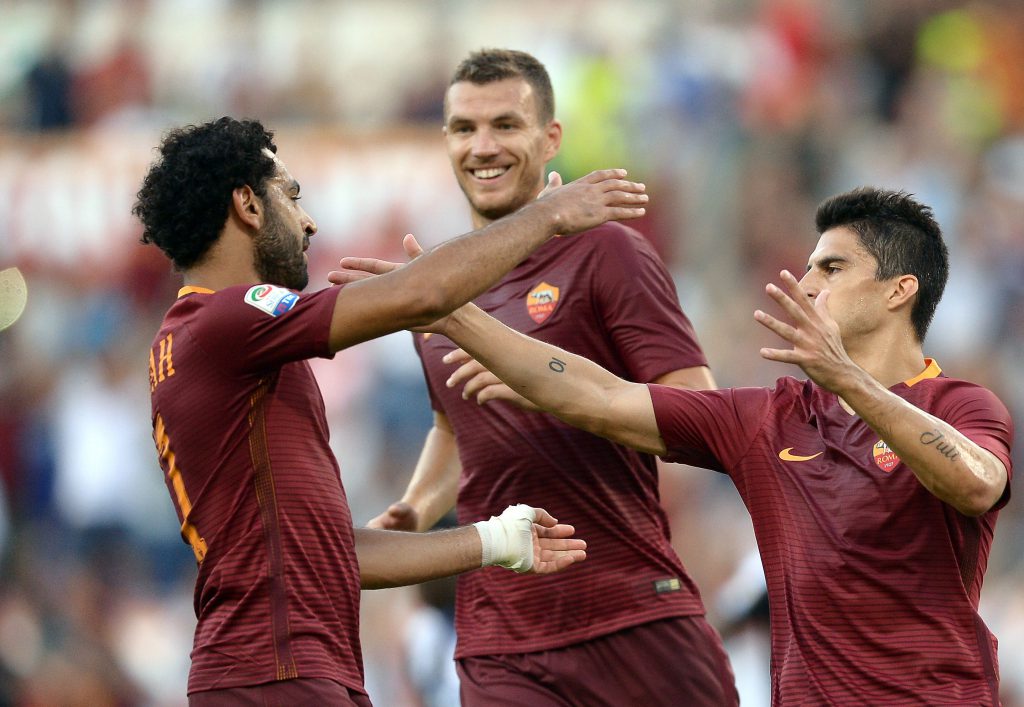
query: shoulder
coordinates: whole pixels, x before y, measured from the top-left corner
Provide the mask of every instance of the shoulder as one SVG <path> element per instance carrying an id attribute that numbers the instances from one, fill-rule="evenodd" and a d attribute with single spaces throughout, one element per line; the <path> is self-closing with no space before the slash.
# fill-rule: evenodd
<path id="1" fill-rule="evenodd" d="M 193 327 L 200 336 L 205 334 L 220 337 L 237 335 L 239 331 L 260 325 L 264 321 L 275 321 L 294 309 L 301 302 L 305 307 L 315 295 L 301 295 L 285 288 L 268 284 L 253 284 L 228 287 L 211 293 L 199 292 L 185 295 L 183 306 L 192 309 L 194 315 L 192 319 Z"/>
<path id="2" fill-rule="evenodd" d="M 911 398 L 917 397 L 934 412 L 973 410 L 987 410 L 999 417 L 1010 418 L 1008 409 L 995 393 L 983 386 L 966 380 L 951 377 L 944 375 L 924 380 L 905 390 L 904 397 Z"/>
<path id="3" fill-rule="evenodd" d="M 599 247 L 603 249 L 631 251 L 648 251 L 653 252 L 653 247 L 648 239 L 635 229 L 619 222 L 611 221 L 589 230 L 580 235 L 594 247 Z"/>
<path id="4" fill-rule="evenodd" d="M 597 268 L 608 275 L 618 274 L 622 277 L 648 273 L 664 277 L 668 275 L 666 266 L 650 241 L 637 230 L 616 222 L 609 222 L 584 233 L 569 237 L 571 242 L 565 251 L 566 256 L 571 255 L 573 260 L 579 263 L 588 262 L 591 267 Z"/>

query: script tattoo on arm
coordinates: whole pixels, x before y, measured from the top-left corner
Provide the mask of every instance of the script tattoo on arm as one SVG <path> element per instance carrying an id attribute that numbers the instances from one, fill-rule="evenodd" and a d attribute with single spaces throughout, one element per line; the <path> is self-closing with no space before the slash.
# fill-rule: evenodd
<path id="1" fill-rule="evenodd" d="M 557 358 L 552 358 L 548 365 L 551 370 L 557 373 L 563 373 L 566 368 L 566 363 Z"/>
<path id="2" fill-rule="evenodd" d="M 937 450 L 944 456 L 952 461 L 958 459 L 960 455 L 951 441 L 945 441 L 945 436 L 937 430 L 923 433 L 919 438 L 922 444 L 927 445 L 934 445 Z"/>

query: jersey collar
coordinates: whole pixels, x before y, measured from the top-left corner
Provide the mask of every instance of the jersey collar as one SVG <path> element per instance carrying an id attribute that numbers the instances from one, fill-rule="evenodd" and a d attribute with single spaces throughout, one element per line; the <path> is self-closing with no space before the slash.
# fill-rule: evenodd
<path id="1" fill-rule="evenodd" d="M 178 298 L 184 297 L 186 295 L 195 293 L 202 294 L 212 294 L 216 291 L 207 288 L 195 286 L 184 286 L 178 290 Z"/>
<path id="2" fill-rule="evenodd" d="M 907 387 L 911 387 L 922 380 L 934 378 L 938 377 L 941 373 L 941 369 L 934 359 L 926 358 L 924 359 L 925 369 L 916 376 L 903 382 Z"/>

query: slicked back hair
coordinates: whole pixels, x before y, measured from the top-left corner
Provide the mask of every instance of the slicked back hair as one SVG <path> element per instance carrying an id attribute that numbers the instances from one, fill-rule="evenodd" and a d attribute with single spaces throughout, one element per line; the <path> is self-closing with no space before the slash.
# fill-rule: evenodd
<path id="1" fill-rule="evenodd" d="M 143 223 L 142 243 L 154 243 L 171 259 L 177 269 L 184 270 L 199 262 L 218 238 L 226 222 L 234 189 L 247 185 L 261 198 L 266 195 L 266 180 L 276 173 L 276 163 L 263 149 L 276 153 L 272 132 L 255 120 L 238 121 L 228 116 L 214 121 L 178 128 L 167 133 L 159 147 L 160 157 L 151 166 L 138 193 L 132 211 Z"/>
<path id="2" fill-rule="evenodd" d="M 836 227 L 848 227 L 858 235 L 860 243 L 877 261 L 876 280 L 880 281 L 907 274 L 913 275 L 918 279 L 919 287 L 911 313 L 911 322 L 919 342 L 923 342 L 948 279 L 949 265 L 948 251 L 931 208 L 916 201 L 906 192 L 864 187 L 828 198 L 818 206 L 816 217 L 816 227 L 819 234 Z"/>
<path id="3" fill-rule="evenodd" d="M 511 78 L 522 78 L 533 88 L 540 125 L 545 125 L 553 119 L 555 107 L 553 90 L 549 75 L 543 64 L 530 54 L 518 50 L 496 49 L 482 49 L 472 53 L 458 65 L 448 86 L 464 81 L 479 85 L 483 85 Z M 444 112 L 447 114 L 447 98 Z"/>

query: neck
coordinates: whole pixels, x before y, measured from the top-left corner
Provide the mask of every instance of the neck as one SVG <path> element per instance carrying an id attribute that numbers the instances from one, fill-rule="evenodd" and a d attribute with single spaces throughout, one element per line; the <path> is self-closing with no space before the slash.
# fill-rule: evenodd
<path id="1" fill-rule="evenodd" d="M 491 224 L 495 220 L 486 217 L 471 209 L 471 221 L 473 230 L 479 230 Z"/>
<path id="2" fill-rule="evenodd" d="M 481 214 L 470 205 L 471 213 L 471 222 L 474 230 L 479 230 L 493 223 L 496 219 L 489 218 Z M 512 209 L 508 213 L 513 213 L 532 201 L 536 200 L 543 190 L 544 184 L 542 180 L 540 185 L 533 193 L 530 198 Z"/>
<path id="3" fill-rule="evenodd" d="M 909 328 L 905 334 L 898 337 L 885 340 L 876 337 L 862 345 L 852 344 L 848 350 L 851 359 L 869 374 L 887 388 L 915 377 L 923 371 L 925 366 L 922 346 Z"/>
<path id="4" fill-rule="evenodd" d="M 200 287 L 218 291 L 232 286 L 258 284 L 261 280 L 255 269 L 252 248 L 252 237 L 238 229 L 228 226 L 223 230 L 218 239 L 196 265 L 184 271 L 183 276 L 184 285 Z"/>

